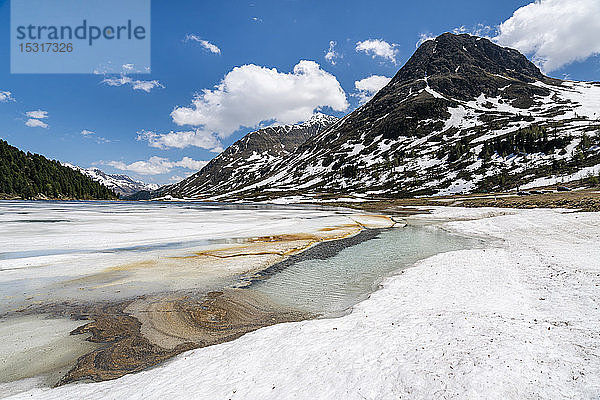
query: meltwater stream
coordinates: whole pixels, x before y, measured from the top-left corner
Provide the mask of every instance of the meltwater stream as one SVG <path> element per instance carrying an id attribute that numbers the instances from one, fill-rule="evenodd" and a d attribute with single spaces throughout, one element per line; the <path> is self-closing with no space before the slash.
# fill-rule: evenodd
<path id="1" fill-rule="evenodd" d="M 443 252 L 477 247 L 482 242 L 478 239 L 464 237 L 452 234 L 434 226 L 418 227 L 407 226 L 382 230 L 380 234 L 371 239 L 346 248 L 331 257 L 325 258 L 314 258 L 297 262 L 290 265 L 264 280 L 255 281 L 250 288 L 267 295 L 279 304 L 328 317 L 333 317 L 346 313 L 354 305 L 368 297 L 379 285 L 384 278 L 411 266 L 418 261 Z"/>

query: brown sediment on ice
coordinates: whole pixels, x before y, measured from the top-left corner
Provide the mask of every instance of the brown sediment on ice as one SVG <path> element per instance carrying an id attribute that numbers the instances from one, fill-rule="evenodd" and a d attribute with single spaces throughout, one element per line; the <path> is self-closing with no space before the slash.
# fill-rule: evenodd
<path id="1" fill-rule="evenodd" d="M 291 255 L 300 253 L 320 242 L 342 239 L 359 233 L 365 227 L 357 223 L 353 223 L 324 229 L 313 233 L 285 234 L 251 238 L 242 243 L 229 244 L 179 256 L 163 256 L 152 259 L 128 263 L 111 267 L 91 275 L 74 279 L 65 284 L 75 287 L 83 287 L 87 289 L 97 290 L 126 289 L 137 282 L 154 282 L 159 276 L 162 283 L 171 290 L 182 290 L 199 287 L 208 281 L 215 282 L 227 277 L 261 271 Z"/>
<path id="2" fill-rule="evenodd" d="M 79 358 L 74 366 L 56 385 L 60 385 L 81 380 L 103 381 L 113 379 L 148 368 L 185 351 L 230 341 L 259 328 L 279 323 L 304 320 L 311 317 L 310 314 L 280 307 L 270 302 L 264 296 L 242 289 L 228 289 L 220 292 L 212 292 L 201 298 L 190 296 L 175 296 L 143 298 L 134 301 L 101 306 L 97 309 L 89 309 L 89 318 L 94 320 L 74 330 L 71 334 L 91 334 L 89 341 L 104 344 L 101 347 Z"/>
<path id="3" fill-rule="evenodd" d="M 154 344 L 167 349 L 172 349 L 185 343 L 193 342 L 203 347 L 234 339 L 246 333 L 261 327 L 283 322 L 302 320 L 311 317 L 307 313 L 283 307 L 271 302 L 267 297 L 259 293 L 242 289 L 227 289 L 222 291 L 209 293 L 203 301 L 188 297 L 182 297 L 152 298 L 134 302 L 127 307 L 126 311 L 137 318 L 142 324 L 141 333 Z"/>

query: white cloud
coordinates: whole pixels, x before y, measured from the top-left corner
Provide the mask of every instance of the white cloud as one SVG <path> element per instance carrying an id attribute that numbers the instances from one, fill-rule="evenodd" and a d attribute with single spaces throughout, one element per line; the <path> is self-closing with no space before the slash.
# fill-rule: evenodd
<path id="1" fill-rule="evenodd" d="M 41 110 L 35 110 L 33 111 L 29 111 L 25 113 L 28 118 L 24 125 L 30 127 L 34 127 L 49 128 L 48 124 L 40 120 L 43 119 L 48 118 L 48 112 Z"/>
<path id="2" fill-rule="evenodd" d="M 153 88 L 165 88 L 160 82 L 156 80 L 146 81 L 139 80 L 135 80 L 128 76 L 123 74 L 119 77 L 111 77 L 103 79 L 101 82 L 109 86 L 117 86 L 130 85 L 135 90 L 142 90 L 146 92 L 150 92 Z"/>
<path id="3" fill-rule="evenodd" d="M 373 75 L 360 80 L 355 82 L 355 86 L 358 93 L 353 96 L 359 97 L 359 103 L 363 104 L 369 101 L 376 93 L 390 82 L 391 78 L 383 76 L 377 75 Z"/>
<path id="4" fill-rule="evenodd" d="M 36 111 L 32 111 L 26 112 L 27 117 L 31 118 L 40 119 L 44 119 L 48 117 L 48 113 L 47 111 L 37 110 Z"/>
<path id="5" fill-rule="evenodd" d="M 459 34 L 468 34 L 481 37 L 490 38 L 491 35 L 495 33 L 495 28 L 487 25 L 482 24 L 478 24 L 470 28 L 463 25 L 459 27 L 453 29 L 453 33 L 458 35 Z"/>
<path id="6" fill-rule="evenodd" d="M 35 127 L 48 128 L 48 124 L 40 120 L 32 118 L 29 118 L 25 123 L 26 126 L 31 127 Z"/>
<path id="7" fill-rule="evenodd" d="M 79 133 L 86 138 L 93 138 L 97 143 L 101 144 L 110 143 L 114 141 L 100 136 L 96 136 L 96 132 L 90 130 L 84 129 Z"/>
<path id="8" fill-rule="evenodd" d="M 499 26 L 497 35 L 494 39 L 499 44 L 515 48 L 528 55 L 532 55 L 534 62 L 546 72 L 555 70 L 575 61 L 582 61 L 593 55 L 600 54 L 600 0 L 538 0 L 516 10 L 513 15 Z"/>
<path id="9" fill-rule="evenodd" d="M 262 23 L 264 21 L 261 18 L 257 17 L 252 17 L 252 19 L 253 21 L 258 23 Z"/>
<path id="10" fill-rule="evenodd" d="M 186 42 L 191 40 L 199 43 L 204 48 L 212 53 L 217 54 L 221 54 L 221 51 L 219 47 L 213 44 L 206 40 L 202 39 L 196 35 L 192 34 L 187 34 L 185 40 Z"/>
<path id="11" fill-rule="evenodd" d="M 196 130 L 172 132 L 161 134 L 150 131 L 142 131 L 138 132 L 137 140 L 146 140 L 151 147 L 163 149 L 170 148 L 184 148 L 190 146 L 198 147 L 209 150 L 213 152 L 220 153 L 223 149 L 221 142 L 213 133 L 207 132 L 200 129 L 194 129 Z"/>
<path id="12" fill-rule="evenodd" d="M 188 157 L 183 157 L 179 162 L 175 163 L 176 166 L 190 170 L 192 170 L 197 171 L 203 168 L 209 162 L 205 161 L 202 161 L 194 160 Z"/>
<path id="13" fill-rule="evenodd" d="M 435 36 L 430 33 L 422 33 L 419 35 L 419 39 L 417 42 L 415 47 L 418 48 L 424 43 L 427 41 L 436 39 L 435 38 Z"/>
<path id="14" fill-rule="evenodd" d="M 324 58 L 330 63 L 333 65 L 337 64 L 336 63 L 336 59 L 341 57 L 339 53 L 335 51 L 335 46 L 338 44 L 334 41 L 330 41 L 329 44 L 329 48 L 326 53 Z"/>
<path id="15" fill-rule="evenodd" d="M 149 74 L 151 70 L 149 66 L 136 66 L 134 63 L 122 64 L 120 70 L 114 66 L 112 62 L 109 61 L 105 64 L 101 65 L 97 67 L 93 70 L 93 74 L 98 75 L 102 75 L 119 74 L 123 75 L 134 74 Z"/>
<path id="16" fill-rule="evenodd" d="M 171 114 L 174 122 L 179 125 L 202 126 L 202 132 L 216 133 L 222 137 L 227 137 L 241 127 L 253 128 L 266 121 L 272 121 L 278 123 L 294 123 L 306 120 L 317 110 L 327 106 L 337 111 L 345 111 L 348 106 L 346 95 L 335 76 L 321 69 L 317 62 L 301 60 L 290 73 L 284 73 L 277 70 L 251 64 L 233 68 L 213 90 L 205 89 L 193 99 L 191 107 L 176 107 Z"/>
<path id="17" fill-rule="evenodd" d="M 153 88 L 163 88 L 165 87 L 156 80 L 148 81 L 133 80 L 131 83 L 134 90 L 142 90 L 146 92 L 150 92 Z"/>
<path id="18" fill-rule="evenodd" d="M 396 57 L 397 53 L 396 44 L 391 44 L 387 42 L 380 39 L 368 39 L 370 40 L 360 41 L 356 43 L 356 48 L 355 48 L 357 52 L 363 52 L 366 54 L 370 55 L 374 58 L 379 57 L 386 59 L 394 63 L 397 63 Z"/>
<path id="19" fill-rule="evenodd" d="M 183 171 L 183 176 L 181 175 L 175 175 L 170 177 L 169 180 L 170 183 L 176 183 L 181 181 L 193 175 L 205 166 L 205 165 L 209 163 L 205 161 L 202 161 L 203 165 L 196 171 Z"/>
<path id="20" fill-rule="evenodd" d="M 0 102 L 7 102 L 14 101 L 14 97 L 13 99 L 12 94 L 10 91 L 0 91 Z"/>
<path id="21" fill-rule="evenodd" d="M 165 158 L 154 156 L 147 161 L 141 160 L 128 164 L 121 161 L 115 161 L 101 162 L 101 164 L 108 165 L 120 170 L 132 172 L 143 175 L 158 175 L 168 173 L 175 168 L 182 168 L 190 170 L 198 170 L 208 163 L 207 161 L 200 161 L 194 160 L 188 157 L 183 157 L 182 160 L 173 162 Z"/>

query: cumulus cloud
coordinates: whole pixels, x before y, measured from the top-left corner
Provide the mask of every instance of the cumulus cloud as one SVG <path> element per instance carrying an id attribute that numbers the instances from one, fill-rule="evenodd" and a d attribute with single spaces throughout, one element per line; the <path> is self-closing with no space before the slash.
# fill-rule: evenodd
<path id="1" fill-rule="evenodd" d="M 147 160 L 141 160 L 128 164 L 121 161 L 116 161 L 100 162 L 103 164 L 108 165 L 120 170 L 133 172 L 142 175 L 158 175 L 168 173 L 175 168 L 181 168 L 191 170 L 199 170 L 209 162 L 205 161 L 200 161 L 194 160 L 188 157 L 184 157 L 179 161 L 170 161 L 170 159 L 154 156 Z"/>
<path id="2" fill-rule="evenodd" d="M 44 119 L 48 117 L 48 113 L 47 111 L 37 110 L 36 111 L 32 111 L 26 112 L 27 117 L 31 118 L 40 119 Z"/>
<path id="3" fill-rule="evenodd" d="M 12 94 L 10 91 L 0 91 L 0 102 L 7 102 L 14 101 L 14 97 L 13 99 Z"/>
<path id="4" fill-rule="evenodd" d="M 217 54 L 221 54 L 221 49 L 217 46 L 213 44 L 208 41 L 203 39 L 196 35 L 192 34 L 188 34 L 185 38 L 186 42 L 190 41 L 194 41 L 198 43 L 204 48 L 212 53 Z"/>
<path id="5" fill-rule="evenodd" d="M 209 162 L 205 161 L 202 161 L 194 160 L 188 157 L 183 157 L 179 162 L 175 163 L 176 166 L 190 170 L 192 170 L 196 171 L 201 169 Z"/>
<path id="6" fill-rule="evenodd" d="M 44 122 L 40 120 L 32 118 L 29 118 L 25 123 L 26 126 L 31 127 L 36 127 L 47 128 L 50 126 Z"/>
<path id="7" fill-rule="evenodd" d="M 155 88 L 165 88 L 159 81 L 155 80 L 144 81 L 142 80 L 135 80 L 128 76 L 123 74 L 119 77 L 109 77 L 102 80 L 102 84 L 103 83 L 109 86 L 120 86 L 129 85 L 135 90 L 142 90 L 148 93 Z"/>
<path id="8" fill-rule="evenodd" d="M 376 93 L 390 82 L 391 78 L 383 76 L 377 75 L 372 75 L 370 76 L 358 81 L 355 81 L 355 87 L 357 92 L 354 96 L 359 97 L 359 103 L 363 104 L 369 101 Z"/>
<path id="9" fill-rule="evenodd" d="M 291 73 L 280 72 L 276 69 L 249 64 L 233 68 L 213 90 L 205 89 L 202 93 L 195 96 L 190 107 L 176 107 L 171 114 L 173 121 L 179 125 L 189 125 L 201 127 L 199 131 L 202 137 L 209 133 L 215 133 L 222 137 L 226 137 L 242 127 L 253 128 L 266 121 L 277 123 L 295 123 L 306 120 L 317 110 L 327 106 L 337 111 L 345 111 L 348 106 L 346 95 L 336 77 L 323 70 L 316 62 L 302 60 L 293 69 Z"/>
<path id="10" fill-rule="evenodd" d="M 36 110 L 32 111 L 25 112 L 25 114 L 28 118 L 24 125 L 30 127 L 34 127 L 49 128 L 48 124 L 41 120 L 47 118 L 48 118 L 48 112 L 41 110 Z"/>
<path id="11" fill-rule="evenodd" d="M 367 39 L 369 40 L 361 41 L 357 42 L 355 49 L 358 52 L 363 52 L 366 54 L 370 55 L 374 58 L 379 57 L 389 60 L 395 64 L 397 62 L 396 57 L 397 53 L 396 44 L 391 44 L 383 40 L 379 39 Z"/>
<path id="12" fill-rule="evenodd" d="M 93 131 L 88 130 L 84 129 L 80 132 L 81 134 L 82 135 L 87 137 L 88 136 L 95 135 L 95 132 Z"/>
<path id="13" fill-rule="evenodd" d="M 202 148 L 219 154 L 223 149 L 221 142 L 213 133 L 198 129 L 195 130 L 172 132 L 161 134 L 151 131 L 142 131 L 138 132 L 137 140 L 146 140 L 151 147 L 163 149 L 172 148 L 185 148 L 190 146 Z"/>
<path id="14" fill-rule="evenodd" d="M 330 41 L 329 44 L 329 49 L 327 50 L 324 58 L 330 63 L 333 65 L 337 64 L 336 63 L 336 59 L 340 57 L 339 53 L 335 51 L 335 46 L 338 44 L 334 41 Z"/>
<path id="15" fill-rule="evenodd" d="M 515 48 L 526 54 L 531 55 L 534 62 L 546 72 L 555 70 L 575 61 L 581 61 L 600 53 L 600 2 L 596 0 L 537 0 L 532 3 L 516 10 L 513 15 L 499 26 L 495 41 L 502 45 Z"/>

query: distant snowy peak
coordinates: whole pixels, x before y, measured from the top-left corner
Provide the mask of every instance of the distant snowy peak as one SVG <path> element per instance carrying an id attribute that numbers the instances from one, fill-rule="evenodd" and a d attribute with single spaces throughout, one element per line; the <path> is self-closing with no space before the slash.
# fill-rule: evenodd
<path id="1" fill-rule="evenodd" d="M 298 126 L 310 127 L 311 126 L 327 126 L 333 124 L 339 120 L 337 117 L 325 114 L 319 112 L 312 115 L 310 119 L 302 123 L 298 124 Z"/>
<path id="2" fill-rule="evenodd" d="M 159 185 L 155 184 L 147 184 L 139 180 L 135 180 L 128 176 L 123 174 L 108 174 L 97 168 L 87 168 L 87 169 L 67 163 L 61 163 L 64 165 L 82 173 L 87 176 L 100 183 L 106 187 L 123 196 L 127 196 L 143 190 L 155 190 L 159 188 Z"/>

